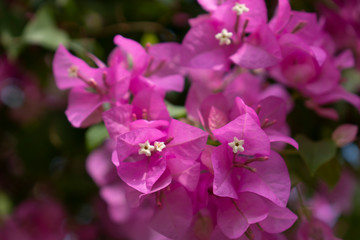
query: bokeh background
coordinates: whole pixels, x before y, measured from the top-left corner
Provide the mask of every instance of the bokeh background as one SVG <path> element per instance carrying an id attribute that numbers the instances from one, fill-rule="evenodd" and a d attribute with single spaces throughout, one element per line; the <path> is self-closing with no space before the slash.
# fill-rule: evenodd
<path id="1" fill-rule="evenodd" d="M 136 40 L 143 44 L 172 41 L 181 42 L 189 28 L 188 20 L 204 12 L 195 0 L 109 0 L 105 1 L 85 0 L 56 0 L 52 1 L 38 0 L 0 0 L 0 229 L 12 229 L 4 223 L 21 205 L 26 213 L 24 203 L 49 214 L 45 219 L 54 218 L 64 219 L 58 223 L 68 225 L 66 239 L 118 239 L 107 230 L 108 224 L 101 215 L 105 208 L 98 195 L 99 189 L 86 172 L 85 163 L 88 154 L 99 145 L 107 136 L 103 129 L 96 128 L 86 129 L 75 129 L 68 122 L 64 113 L 67 105 L 67 93 L 56 89 L 52 73 L 52 62 L 54 53 L 59 44 L 63 44 L 76 55 L 89 61 L 88 51 L 105 62 L 108 55 L 114 47 L 113 38 L 117 33 Z M 355 178 L 356 186 L 353 190 L 349 210 L 341 216 L 334 227 L 336 235 L 346 239 L 360 239 L 360 191 L 358 183 L 360 175 L 359 138 L 354 143 L 341 150 L 340 159 L 331 160 L 319 170 L 315 176 L 311 176 L 306 169 L 305 164 L 299 156 L 289 151 L 285 157 L 292 177 L 292 183 L 304 182 L 307 187 L 304 194 L 312 194 L 312 186 L 321 179 L 332 188 L 337 184 L 343 169 L 350 171 Z M 360 124 L 360 116 L 356 109 L 343 101 L 334 105 L 340 116 L 340 121 L 336 122 L 322 118 L 306 108 L 300 98 L 288 119 L 293 135 L 302 134 L 313 140 L 319 140 L 330 136 L 333 129 L 341 123 Z M 291 1 L 293 9 L 315 12 L 319 10 L 320 4 L 331 7 L 332 1 L 297 1 Z M 360 72 L 354 68 L 342 73 L 347 80 L 346 87 L 359 94 Z M 172 93 L 167 95 L 167 100 L 173 104 L 181 106 L 185 103 L 186 91 L 179 94 Z M 277 4 L 276 0 L 266 0 L 270 17 Z M 34 216 L 37 220 L 32 223 L 23 222 L 30 229 L 34 228 L 30 224 L 44 224 L 45 220 L 38 216 Z"/>

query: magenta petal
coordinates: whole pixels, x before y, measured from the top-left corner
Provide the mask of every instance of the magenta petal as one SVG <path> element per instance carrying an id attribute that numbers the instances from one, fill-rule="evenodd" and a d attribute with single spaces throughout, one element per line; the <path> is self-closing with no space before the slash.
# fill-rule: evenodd
<path id="1" fill-rule="evenodd" d="M 157 157 L 151 157 L 150 162 L 146 156 L 134 162 L 120 162 L 120 165 L 118 167 L 118 173 L 122 180 L 130 186 L 139 191 L 146 194 L 150 193 L 155 183 L 160 179 L 161 175 L 165 172 L 166 166 L 166 161 L 163 159 L 154 159 Z M 170 183 L 168 180 L 164 182 Z M 161 187 L 163 188 L 167 186 L 167 185 Z"/>
<path id="2" fill-rule="evenodd" d="M 358 130 L 358 126 L 353 124 L 344 124 L 335 129 L 332 135 L 332 139 L 336 144 L 337 146 L 342 147 L 355 140 Z"/>
<path id="3" fill-rule="evenodd" d="M 206 10 L 210 12 L 215 10 L 216 9 L 218 5 L 218 1 L 216 0 L 198 0 L 198 3 Z"/>
<path id="4" fill-rule="evenodd" d="M 259 223 L 260 225 L 266 232 L 271 233 L 279 233 L 284 231 L 291 227 L 297 219 L 297 216 L 288 209 L 289 208 L 283 207 L 279 207 L 275 205 L 272 204 L 272 207 L 270 208 L 269 215 L 267 218 Z"/>
<path id="5" fill-rule="evenodd" d="M 174 239 L 180 239 L 181 236 L 185 234 L 190 226 L 192 219 L 193 215 L 192 204 L 190 199 L 186 191 L 183 188 L 179 187 L 169 191 L 165 191 L 162 198 L 161 205 L 156 211 L 151 221 L 151 225 L 155 230 L 169 238 Z"/>
<path id="6" fill-rule="evenodd" d="M 273 121 L 277 121 L 275 123 L 268 128 L 266 129 L 280 129 L 286 124 L 286 104 L 282 99 L 278 97 L 270 96 L 260 101 L 258 105 L 259 106 L 261 107 L 259 114 L 259 118 L 262 124 L 267 118 L 269 122 Z"/>
<path id="7" fill-rule="evenodd" d="M 143 111 L 147 111 L 147 116 L 148 120 L 166 120 L 170 119 L 170 116 L 167 110 L 166 106 L 164 102 L 163 95 L 158 93 L 154 89 L 150 88 L 146 89 L 144 89 L 136 94 L 134 98 L 132 103 L 133 107 L 133 111 L 139 119 L 142 119 Z"/>
<path id="8" fill-rule="evenodd" d="M 123 105 L 116 107 L 109 110 L 103 113 L 102 116 L 106 127 L 108 131 L 110 136 L 112 139 L 116 139 L 119 135 L 129 131 L 129 127 L 131 118 L 132 109 L 131 105 Z"/>
<path id="9" fill-rule="evenodd" d="M 138 155 L 138 150 L 140 149 L 139 144 L 140 143 L 144 143 L 148 140 L 151 144 L 154 141 L 159 139 L 165 136 L 165 134 L 159 130 L 158 129 L 150 128 L 139 128 L 141 129 L 136 129 L 132 131 L 125 133 L 121 135 L 117 138 L 117 145 L 116 147 L 118 159 L 119 162 L 123 162 L 124 160 L 132 154 L 134 154 L 138 156 L 141 157 L 143 156 Z"/>
<path id="10" fill-rule="evenodd" d="M 106 143 L 108 144 L 103 147 L 95 150 L 88 156 L 86 163 L 86 169 L 89 174 L 99 187 L 100 186 L 101 186 L 109 183 L 118 178 L 116 173 L 116 169 L 114 165 L 112 164 L 111 159 L 111 154 L 110 145 L 112 148 L 112 143 Z"/>
<path id="11" fill-rule="evenodd" d="M 228 240 L 230 239 L 226 236 L 224 234 L 219 227 L 220 226 L 216 226 L 212 233 L 210 240 Z M 247 237 L 246 240 L 248 240 Z"/>
<path id="12" fill-rule="evenodd" d="M 142 128 L 155 128 L 161 130 L 167 129 L 168 125 L 169 127 L 169 122 L 165 120 L 160 120 L 150 121 L 142 119 L 137 120 L 133 121 L 130 124 L 130 129 L 132 130 Z"/>
<path id="13" fill-rule="evenodd" d="M 191 28 L 184 38 L 183 43 L 183 47 L 182 51 L 181 60 L 183 66 L 198 68 L 218 70 L 227 70 L 230 65 L 230 61 L 228 58 L 233 50 L 234 46 L 220 46 L 218 41 L 215 37 L 216 34 L 220 32 L 222 28 L 219 22 L 209 19 L 205 20 Z"/>
<path id="14" fill-rule="evenodd" d="M 178 74 L 171 74 L 173 75 L 160 76 L 154 75 L 152 78 L 151 76 L 151 80 L 156 87 L 156 89 L 167 91 L 171 91 L 182 92 L 184 87 L 184 78 L 182 75 Z"/>
<path id="15" fill-rule="evenodd" d="M 164 173 L 160 176 L 152 186 L 150 191 L 149 194 L 157 192 L 169 186 L 172 181 L 172 177 L 169 170 L 167 169 L 165 169 Z"/>
<path id="16" fill-rule="evenodd" d="M 145 71 L 146 68 L 148 63 L 149 58 L 144 48 L 137 42 L 133 40 L 124 37 L 120 35 L 116 35 L 114 38 L 114 42 L 120 49 L 121 53 L 122 53 L 125 60 L 129 61 L 129 65 L 132 65 L 132 71 L 133 75 L 137 75 L 140 74 Z"/>
<path id="17" fill-rule="evenodd" d="M 232 61 L 242 67 L 249 68 L 249 69 L 264 68 L 272 66 L 276 64 L 280 61 L 282 57 L 280 47 L 276 38 L 273 32 L 269 28 L 266 24 L 263 24 L 253 33 L 239 50 L 234 54 L 230 58 Z"/>
<path id="18" fill-rule="evenodd" d="M 337 101 L 341 99 L 342 99 L 349 102 L 350 103 L 360 111 L 360 98 L 359 96 L 346 91 L 343 87 L 339 86 L 336 87 L 330 91 L 322 95 L 314 97 L 314 101 L 320 105 L 329 103 Z"/>
<path id="19" fill-rule="evenodd" d="M 188 190 L 192 192 L 196 189 L 199 180 L 200 174 L 200 163 L 196 162 L 194 163 L 190 162 L 180 161 L 176 158 L 172 158 L 167 160 L 167 165 L 172 175 L 173 179 L 177 181 L 181 184 Z"/>
<path id="20" fill-rule="evenodd" d="M 344 69 L 354 67 L 355 63 L 355 59 L 354 58 L 353 53 L 350 49 L 346 49 L 348 50 L 345 50 L 338 55 L 335 60 L 335 65 L 340 69 Z"/>
<path id="21" fill-rule="evenodd" d="M 148 50 L 149 55 L 154 57 L 155 58 L 160 60 L 175 61 L 175 62 L 179 61 L 180 54 L 181 50 L 181 46 L 179 43 L 173 42 L 169 42 L 165 43 L 158 43 L 150 46 Z"/>
<path id="22" fill-rule="evenodd" d="M 239 193 L 239 198 L 236 202 L 238 206 L 242 211 L 249 224 L 253 224 L 259 222 L 263 220 L 268 216 L 269 210 L 267 205 L 265 201 L 259 196 L 255 194 L 249 193 Z"/>
<path id="23" fill-rule="evenodd" d="M 101 121 L 102 105 L 103 101 L 101 101 L 101 96 L 97 94 L 89 92 L 80 88 L 73 88 L 70 92 L 69 96 L 69 100 L 68 107 L 65 113 L 70 123 L 75 127 L 86 127 Z"/>
<path id="24" fill-rule="evenodd" d="M 292 138 L 288 136 L 286 136 L 278 132 L 273 131 L 269 131 L 267 132 L 270 140 L 270 142 L 282 142 L 287 143 L 291 145 L 295 148 L 298 149 L 298 143 Z"/>
<path id="25" fill-rule="evenodd" d="M 268 160 L 260 162 L 255 162 L 249 165 L 256 169 L 256 173 L 248 171 L 244 171 L 244 173 L 241 177 L 241 184 L 239 187 L 238 192 L 250 192 L 255 193 L 268 199 L 277 205 L 281 207 L 285 207 L 287 203 L 289 197 L 290 191 L 290 180 L 286 164 L 279 154 L 273 151 L 272 150 Z"/>
<path id="26" fill-rule="evenodd" d="M 125 222 L 129 218 L 131 211 L 131 207 L 130 209 L 127 202 L 125 188 L 122 186 L 126 185 L 122 183 L 121 184 L 117 184 L 109 185 L 105 186 L 100 189 L 100 193 L 101 197 L 105 200 L 108 205 L 109 209 L 108 210 L 110 216 L 112 220 L 119 223 L 120 222 Z"/>
<path id="27" fill-rule="evenodd" d="M 212 163 L 214 171 L 214 176 L 213 191 L 215 195 L 223 197 L 227 197 L 237 199 L 238 197 L 237 193 L 232 180 L 233 174 L 232 163 L 228 156 L 228 151 L 227 146 L 223 145 L 217 147 L 213 150 L 211 160 L 212 158 Z"/>
<path id="28" fill-rule="evenodd" d="M 226 113 L 218 108 L 217 108 L 214 106 L 213 105 L 210 109 L 208 123 L 210 132 L 211 131 L 214 131 L 212 130 L 217 129 L 227 124 L 228 122 L 228 118 Z"/>
<path id="29" fill-rule="evenodd" d="M 221 128 L 213 130 L 214 136 L 222 143 L 226 145 L 234 140 L 234 137 L 244 140 L 244 152 L 241 154 L 248 155 L 269 155 L 270 151 L 270 144 L 268 136 L 265 133 L 260 127 L 253 119 L 249 113 L 245 113 Z"/>
<path id="30" fill-rule="evenodd" d="M 229 85 L 228 84 L 224 92 L 224 96 L 226 96 L 229 102 L 232 103 L 236 97 L 241 96 L 241 98 L 247 105 L 251 105 L 257 103 L 259 99 L 260 91 L 262 87 L 262 79 L 247 72 L 245 72 L 237 76 Z"/>
<path id="31" fill-rule="evenodd" d="M 220 201 L 218 205 L 217 217 L 217 221 L 218 225 L 221 230 L 228 238 L 232 239 L 237 238 L 243 235 L 249 226 L 249 223 L 248 223 L 242 210 L 235 206 L 235 201 L 233 201 L 227 198 L 224 199 Z"/>
<path id="32" fill-rule="evenodd" d="M 202 101 L 202 103 L 200 107 L 201 116 L 205 122 L 204 123 L 204 127 L 209 130 L 213 130 L 221 127 L 228 123 L 228 115 L 229 107 L 227 101 L 227 99 L 221 94 L 212 95 L 214 94 L 210 95 Z"/>
<path id="33" fill-rule="evenodd" d="M 269 24 L 270 28 L 276 33 L 277 33 L 285 27 L 291 15 L 291 8 L 288 0 L 279 0 L 278 3 L 278 7 L 276 11 L 275 15 L 271 20 Z"/>
<path id="34" fill-rule="evenodd" d="M 174 119 L 172 119 L 169 126 L 168 131 L 168 137 L 173 137 L 173 140 L 167 145 L 168 151 L 172 153 L 180 160 L 189 160 L 192 162 L 198 158 L 205 147 L 208 135 L 205 131 L 182 122 Z"/>
<path id="35" fill-rule="evenodd" d="M 260 47 L 245 43 L 237 52 L 230 57 L 231 60 L 235 63 L 242 67 L 250 69 L 263 68 L 269 67 L 274 65 L 278 63 L 280 59 Z"/>
<path id="36" fill-rule="evenodd" d="M 260 122 L 257 113 L 251 108 L 245 104 L 243 100 L 240 97 L 236 97 L 235 100 L 235 106 L 234 106 L 230 115 L 232 120 L 246 113 L 248 113 L 259 126 L 260 124 Z"/>

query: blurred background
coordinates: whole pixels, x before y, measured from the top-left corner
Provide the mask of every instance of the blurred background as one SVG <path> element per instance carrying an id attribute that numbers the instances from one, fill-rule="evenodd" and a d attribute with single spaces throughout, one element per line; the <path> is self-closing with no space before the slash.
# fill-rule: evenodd
<path id="1" fill-rule="evenodd" d="M 38 0 L 0 0 L 0 240 L 16 228 L 5 221 L 12 215 L 26 216 L 30 215 L 36 219 L 32 223 L 24 220 L 23 226 L 36 234 L 31 224 L 49 224 L 49 233 L 43 233 L 39 239 L 59 239 L 51 236 L 51 225 L 48 221 L 52 219 L 54 225 L 66 225 L 64 239 L 126 239 L 112 234 L 106 229 L 109 225 L 101 214 L 104 204 L 98 196 L 99 189 L 86 172 L 85 164 L 88 154 L 103 142 L 107 135 L 100 129 L 76 129 L 71 126 L 64 113 L 67 106 L 67 93 L 56 89 L 52 73 L 52 62 L 54 53 L 59 44 L 63 44 L 76 55 L 88 61 L 88 51 L 106 63 L 108 55 L 114 47 L 113 38 L 117 33 L 138 41 L 142 44 L 173 41 L 181 42 L 189 28 L 188 19 L 205 13 L 195 0 L 109 0 L 105 1 L 85 0 L 56 0 L 52 1 Z M 349 169 L 359 182 L 359 139 L 354 143 L 343 150 L 343 160 L 330 162 L 315 178 L 302 170 L 306 168 L 303 162 L 292 160 L 298 157 L 290 155 L 286 157 L 293 183 L 300 180 L 310 187 L 321 177 L 335 186 L 340 178 L 342 168 Z M 294 135 L 301 133 L 315 140 L 328 136 L 339 123 L 322 118 L 306 108 L 303 102 L 299 102 L 288 120 Z M 351 210 L 341 216 L 335 227 L 337 235 L 345 239 L 360 239 L 360 199 L 359 184 L 352 190 Z M 359 113 L 347 103 L 340 102 L 334 106 L 341 115 L 340 122 L 360 125 Z M 290 1 L 294 10 L 318 11 L 320 5 L 331 8 L 334 2 L 325 0 L 319 1 L 305 0 L 307 1 Z M 360 72 L 356 69 L 351 69 L 344 72 L 349 89 L 360 89 Z M 186 92 L 179 94 L 169 94 L 166 99 L 176 105 L 184 105 Z M 276 0 L 267 1 L 270 17 L 277 4 Z M 33 239 L 19 235 L 9 239 Z M 32 209 L 40 210 L 47 216 L 43 216 Z"/>

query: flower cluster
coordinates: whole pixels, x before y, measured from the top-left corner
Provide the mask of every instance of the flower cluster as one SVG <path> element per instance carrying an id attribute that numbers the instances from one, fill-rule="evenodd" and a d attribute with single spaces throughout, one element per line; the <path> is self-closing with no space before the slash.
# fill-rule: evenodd
<path id="1" fill-rule="evenodd" d="M 292 225 L 298 217 L 287 208 L 290 191 L 290 179 L 285 162 L 276 151 L 282 150 L 287 143 L 298 149 L 296 141 L 291 138 L 286 116 L 291 111 L 293 102 L 285 87 L 292 88 L 305 98 L 307 106 L 323 116 L 337 118 L 336 111 L 322 106 L 343 99 L 360 109 L 360 98 L 348 92 L 340 85 L 340 69 L 353 65 L 352 57 L 346 52 L 336 56 L 326 47 L 327 39 L 315 14 L 293 11 L 287 0 L 280 0 L 275 15 L 269 21 L 264 0 L 199 0 L 200 5 L 209 12 L 190 21 L 191 28 L 181 43 L 161 43 L 142 47 L 139 43 L 119 35 L 113 39 L 116 45 L 106 64 L 91 55 L 96 67 L 92 67 L 60 46 L 55 55 L 53 65 L 56 84 L 61 89 L 70 89 L 69 102 L 66 114 L 73 127 L 85 127 L 103 121 L 111 137 L 105 146 L 92 154 L 88 160 L 88 171 L 101 188 L 101 196 L 108 203 L 111 217 L 115 222 L 123 224 L 146 224 L 149 239 L 158 239 L 162 236 L 171 239 L 262 239 L 272 237 L 281 238 L 281 233 Z M 164 100 L 167 92 L 172 91 L 183 92 L 185 75 L 190 79 L 191 84 L 186 101 L 187 119 L 175 119 L 170 116 Z M 278 83 L 269 85 L 266 79 L 272 77 Z M 134 234 L 129 226 L 129 235 Z M 150 234 L 154 230 L 158 233 Z"/>

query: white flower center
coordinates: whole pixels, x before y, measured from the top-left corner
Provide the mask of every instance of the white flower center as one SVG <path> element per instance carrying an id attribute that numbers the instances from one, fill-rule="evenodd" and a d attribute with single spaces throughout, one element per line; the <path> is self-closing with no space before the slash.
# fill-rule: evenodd
<path id="1" fill-rule="evenodd" d="M 231 42 L 230 38 L 232 37 L 233 33 L 226 31 L 228 30 L 224 28 L 221 32 L 216 34 L 215 37 L 215 38 L 219 40 L 219 44 L 222 45 L 227 45 L 231 44 Z"/>
<path id="2" fill-rule="evenodd" d="M 235 6 L 231 9 L 236 12 L 237 16 L 239 16 L 243 14 L 245 12 L 249 12 L 250 9 L 246 7 L 246 5 L 245 4 L 235 3 Z"/>
<path id="3" fill-rule="evenodd" d="M 150 155 L 151 157 L 151 150 L 152 152 L 155 148 L 154 146 L 150 145 L 149 141 L 148 140 L 144 143 L 141 143 L 139 144 L 140 148 L 138 154 L 139 152 L 139 156 L 140 155 L 144 154 L 149 157 Z"/>
<path id="4" fill-rule="evenodd" d="M 244 150 L 243 143 L 244 145 L 244 140 L 240 140 L 236 137 L 234 137 L 234 141 L 227 144 L 231 147 L 232 147 L 234 154 L 235 154 L 240 151 L 241 152 L 245 151 Z"/>
<path id="5" fill-rule="evenodd" d="M 78 75 L 78 67 L 74 65 L 73 65 L 68 69 L 68 73 L 69 77 L 77 77 Z"/>
<path id="6" fill-rule="evenodd" d="M 159 142 L 155 141 L 154 144 L 154 148 L 155 146 L 156 151 L 161 152 L 166 146 L 164 142 Z"/>

